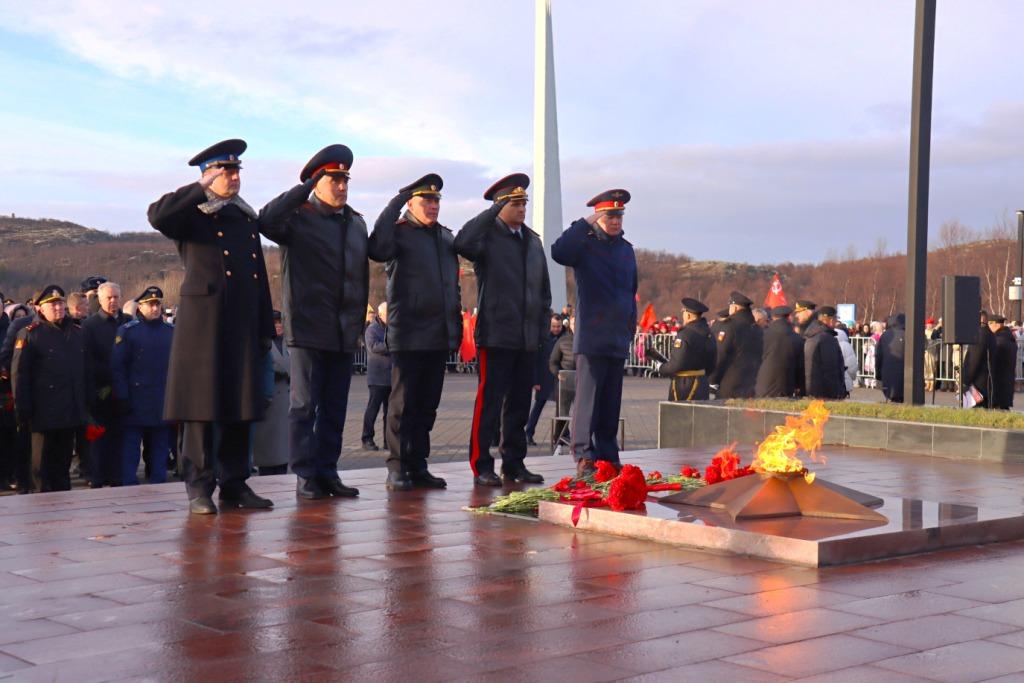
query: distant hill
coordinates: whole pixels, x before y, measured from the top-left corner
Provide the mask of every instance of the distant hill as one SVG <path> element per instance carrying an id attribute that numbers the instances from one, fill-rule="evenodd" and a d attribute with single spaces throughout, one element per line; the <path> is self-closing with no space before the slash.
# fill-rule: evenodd
<path id="1" fill-rule="evenodd" d="M 888 255 L 878 247 L 871 256 L 831 258 L 820 264 L 785 263 L 757 265 L 719 261 L 697 261 L 685 255 L 638 249 L 640 307 L 652 302 L 659 317 L 678 313 L 680 297 L 691 296 L 706 302 L 713 311 L 725 306 L 732 290 L 742 291 L 759 304 L 768 291 L 773 273 L 779 272 L 788 299 L 809 298 L 821 303 L 856 302 L 860 319 L 883 319 L 902 309 L 907 264 L 904 255 Z M 169 301 L 175 302 L 183 273 L 175 245 L 156 231 L 114 234 L 65 221 L 0 216 L 0 291 L 16 300 L 26 300 L 35 289 L 53 282 L 73 290 L 88 275 L 102 275 L 122 284 L 126 296 L 133 296 L 152 283 L 161 287 Z M 929 256 L 927 307 L 930 314 L 939 315 L 941 276 L 946 274 L 979 275 L 982 279 L 982 306 L 1013 317 L 1005 289 L 1016 267 L 1016 245 L 1003 225 L 979 235 L 958 224 L 943 225 L 941 243 Z M 278 303 L 281 293 L 280 255 L 277 247 L 264 247 L 273 298 Z M 471 263 L 462 261 L 463 306 L 470 308 L 476 305 L 476 287 Z M 371 263 L 371 303 L 375 305 L 384 297 L 384 277 L 382 264 Z"/>

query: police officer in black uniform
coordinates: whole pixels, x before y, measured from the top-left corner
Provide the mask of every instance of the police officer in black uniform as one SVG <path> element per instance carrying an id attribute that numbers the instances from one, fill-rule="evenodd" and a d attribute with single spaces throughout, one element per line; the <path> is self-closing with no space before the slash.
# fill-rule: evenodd
<path id="1" fill-rule="evenodd" d="M 716 398 L 748 398 L 754 395 L 756 379 L 762 357 L 763 331 L 755 322 L 751 311 L 752 301 L 740 292 L 734 291 L 730 293 L 729 318 L 718 330 L 715 337 L 717 345 L 717 362 L 710 379 L 711 386 L 717 387 Z"/>
<path id="2" fill-rule="evenodd" d="M 793 397 L 797 387 L 797 378 L 803 367 L 802 358 L 803 339 L 794 332 L 790 317 L 794 310 L 788 306 L 778 306 L 771 309 L 772 321 L 764 331 L 762 361 L 758 372 L 754 395 L 759 398 L 772 397 Z"/>
<path id="3" fill-rule="evenodd" d="M 165 420 L 183 422 L 180 450 L 191 513 L 210 514 L 218 512 L 211 495 L 219 484 L 221 505 L 236 508 L 270 508 L 274 503 L 255 494 L 248 485 L 251 422 L 261 419 L 264 409 L 264 360 L 274 334 L 270 293 L 255 211 L 237 194 L 240 186 L 240 156 L 247 143 L 234 138 L 214 145 L 193 157 L 188 165 L 200 167 L 201 179 L 161 197 L 149 207 L 148 220 L 159 231 L 175 242 L 186 269 L 176 316 L 164 413 Z"/>
<path id="4" fill-rule="evenodd" d="M 405 491 L 414 487 L 445 488 L 445 480 L 430 473 L 427 468 L 430 445 L 430 432 L 434 424 L 443 386 L 448 355 L 460 347 L 462 335 L 459 265 L 451 230 L 437 222 L 443 182 L 439 175 L 431 173 L 402 188 L 378 217 L 368 243 L 369 258 L 386 263 L 388 316 L 386 342 L 392 358 L 392 386 L 386 430 L 389 453 L 386 486 L 389 490 Z"/>
<path id="5" fill-rule="evenodd" d="M 455 247 L 458 254 L 474 263 L 478 292 L 478 316 L 474 336 L 478 347 L 479 380 L 470 438 L 469 460 L 477 486 L 500 486 L 502 482 L 496 475 L 490 449 L 500 423 L 502 478 L 509 483 L 543 483 L 543 476 L 528 471 L 523 463 L 527 450 L 526 424 L 528 420 L 537 352 L 548 334 L 551 292 L 543 244 L 539 236 L 525 225 L 528 176 L 515 172 L 495 182 L 484 194 L 484 199 L 492 202 L 491 206 L 466 223 L 455 238 Z"/>
<path id="6" fill-rule="evenodd" d="M 660 375 L 672 378 L 668 397 L 669 401 L 683 401 L 706 400 L 710 397 L 708 377 L 715 367 L 716 359 L 716 346 L 703 315 L 709 308 L 694 298 L 683 298 L 681 316 L 682 325 L 677 334 L 670 357 L 656 368 Z M 649 355 L 660 356 L 654 349 L 648 349 Z"/>
<path id="7" fill-rule="evenodd" d="M 141 445 L 145 444 L 148 478 L 149 483 L 165 483 L 167 476 L 167 468 L 171 445 L 171 426 L 163 420 L 163 410 L 174 328 L 163 320 L 162 313 L 163 292 L 158 286 L 151 286 L 133 300 L 138 304 L 138 317 L 118 327 L 110 362 L 114 403 L 121 419 L 122 435 L 120 458 L 121 480 L 124 485 L 139 484 L 137 475 Z"/>
<path id="8" fill-rule="evenodd" d="M 345 145 L 333 144 L 317 152 L 300 172 L 300 183 L 267 204 L 260 212 L 261 232 L 281 245 L 284 285 L 284 334 L 290 356 L 290 382 L 289 433 L 291 470 L 297 475 L 296 495 L 305 499 L 358 496 L 358 489 L 342 484 L 338 469 L 354 356 L 363 333 L 368 294 L 367 229 L 363 217 L 348 204 L 348 186 L 354 153 Z"/>
<path id="9" fill-rule="evenodd" d="M 90 420 L 87 409 L 88 383 L 88 359 L 83 332 L 66 314 L 64 290 L 56 285 L 47 285 L 35 302 L 39 310 L 39 317 L 17 333 L 12 363 L 12 379 L 16 412 L 19 422 L 31 431 L 31 469 L 33 488 L 40 491 L 70 490 L 70 465 L 73 452 L 76 430 Z"/>

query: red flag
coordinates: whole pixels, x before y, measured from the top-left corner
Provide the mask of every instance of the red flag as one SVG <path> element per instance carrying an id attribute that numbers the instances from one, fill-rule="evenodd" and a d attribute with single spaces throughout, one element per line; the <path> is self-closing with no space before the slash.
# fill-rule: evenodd
<path id="1" fill-rule="evenodd" d="M 787 300 L 782 287 L 781 281 L 777 273 L 773 275 L 770 289 L 764 301 L 765 307 L 770 308 L 787 305 Z"/>
<path id="2" fill-rule="evenodd" d="M 644 310 L 639 322 L 639 326 L 641 330 L 647 330 L 658 321 L 654 310 L 653 303 L 648 303 Z"/>

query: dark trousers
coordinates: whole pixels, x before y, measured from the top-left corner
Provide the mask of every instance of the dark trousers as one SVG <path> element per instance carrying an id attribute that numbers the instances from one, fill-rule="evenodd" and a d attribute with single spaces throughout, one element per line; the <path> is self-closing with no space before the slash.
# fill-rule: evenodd
<path id="1" fill-rule="evenodd" d="M 544 386 L 542 384 L 540 389 L 534 392 L 534 401 L 525 430 L 527 436 L 531 439 L 533 439 L 541 415 L 553 391 L 553 385 Z"/>
<path id="2" fill-rule="evenodd" d="M 232 495 L 243 485 L 249 473 L 250 422 L 184 422 L 180 431 L 180 447 L 183 475 L 190 500 L 200 496 L 211 496 L 216 486 L 220 486 L 222 494 Z"/>
<path id="3" fill-rule="evenodd" d="M 117 418 L 108 418 L 102 424 L 106 431 L 99 438 L 87 445 L 86 450 L 89 462 L 88 471 L 89 481 L 94 485 L 101 486 L 105 484 L 115 486 L 121 484 L 122 468 L 123 431 L 121 420 Z"/>
<path id="4" fill-rule="evenodd" d="M 392 353 L 392 389 L 389 400 L 389 411 L 386 423 L 386 443 L 389 450 L 387 465 L 391 471 L 417 472 L 426 470 L 430 449 L 430 433 L 434 425 L 443 387 L 448 351 L 408 351 Z"/>
<path id="5" fill-rule="evenodd" d="M 31 433 L 31 469 L 33 489 L 42 492 L 71 490 L 70 467 L 75 441 L 76 428 L 68 428 Z"/>
<path id="6" fill-rule="evenodd" d="M 19 490 L 24 491 L 32 490 L 33 486 L 32 469 L 32 459 L 31 432 L 27 426 L 18 426 L 13 432 L 14 437 L 13 446 L 13 464 L 15 477 Z"/>
<path id="7" fill-rule="evenodd" d="M 619 465 L 619 454 L 617 438 L 625 359 L 602 356 L 576 355 L 576 380 L 575 399 L 571 416 L 572 453 L 575 460 L 605 460 Z"/>
<path id="8" fill-rule="evenodd" d="M 304 479 L 337 478 L 337 463 L 341 453 L 342 439 L 352 372 L 353 353 L 331 352 L 292 347 L 290 351 L 290 398 L 289 419 L 290 465 L 293 472 Z"/>
<path id="9" fill-rule="evenodd" d="M 389 398 L 392 390 L 390 385 L 368 385 L 369 397 L 363 419 L 362 438 L 363 442 L 373 441 L 375 434 L 374 427 L 378 412 L 382 411 L 382 430 L 386 446 L 387 440 L 387 425 Z"/>
<path id="10" fill-rule="evenodd" d="M 522 468 L 527 449 L 525 427 L 529 416 L 530 401 L 536 352 L 530 352 L 484 347 L 478 349 L 479 370 L 477 395 L 474 409 L 470 440 L 470 464 L 474 474 L 494 471 L 494 460 L 490 453 L 490 447 L 498 428 L 500 416 L 502 470 L 514 472 Z"/>
<path id="11" fill-rule="evenodd" d="M 171 430 L 168 425 L 150 426 L 141 426 L 125 425 L 123 429 L 122 466 L 121 482 L 125 485 L 135 485 L 139 483 L 137 476 L 141 450 L 144 444 L 145 450 L 147 479 L 149 483 L 164 483 L 167 479 L 167 467 L 170 451 L 170 438 Z"/>

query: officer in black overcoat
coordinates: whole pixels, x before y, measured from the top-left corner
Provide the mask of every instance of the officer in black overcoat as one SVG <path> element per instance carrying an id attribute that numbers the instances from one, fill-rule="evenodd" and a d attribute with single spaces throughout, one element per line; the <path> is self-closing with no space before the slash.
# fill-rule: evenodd
<path id="1" fill-rule="evenodd" d="M 367 229 L 363 217 L 348 204 L 348 186 L 354 153 L 343 144 L 332 144 L 316 153 L 299 173 L 300 183 L 271 201 L 260 212 L 261 233 L 280 244 L 284 282 L 283 311 L 285 343 L 289 346 L 290 374 L 289 435 L 291 470 L 297 475 L 296 496 L 306 499 L 358 496 L 358 489 L 342 484 L 338 470 L 354 357 L 363 334 L 368 295 Z"/>
<path id="2" fill-rule="evenodd" d="M 466 223 L 455 238 L 456 252 L 474 264 L 478 294 L 478 315 L 474 338 L 478 347 L 478 388 L 470 437 L 469 460 L 477 486 L 500 486 L 502 482 L 495 473 L 490 447 L 497 433 L 500 418 L 502 478 L 511 483 L 543 483 L 543 476 L 528 471 L 523 463 L 527 450 L 526 424 L 528 420 L 537 353 L 549 331 L 551 293 L 543 242 L 525 223 L 529 177 L 516 172 L 495 182 L 484 194 L 484 199 L 492 202 L 491 206 Z"/>
<path id="3" fill-rule="evenodd" d="M 1009 410 L 1013 407 L 1016 373 L 1018 368 L 1017 359 L 1017 342 L 1012 332 L 1005 324 L 1005 317 L 998 315 L 991 315 L 988 321 L 988 327 L 992 335 L 992 347 L 990 356 L 992 385 L 991 408 Z"/>
<path id="4" fill-rule="evenodd" d="M 211 494 L 219 484 L 222 505 L 240 508 L 270 508 L 273 502 L 257 495 L 248 487 L 251 422 L 261 419 L 264 409 L 263 362 L 274 334 L 270 293 L 255 211 L 240 196 L 240 155 L 246 147 L 245 141 L 234 139 L 215 144 L 192 158 L 188 165 L 200 167 L 201 179 L 161 197 L 149 207 L 148 218 L 152 226 L 175 242 L 185 268 L 176 318 L 164 412 L 166 421 L 182 421 L 181 452 L 191 512 L 198 514 L 217 513 Z"/>
<path id="5" fill-rule="evenodd" d="M 445 480 L 430 473 L 427 468 L 430 438 L 440 400 L 448 355 L 459 348 L 462 337 L 462 325 L 458 259 L 451 230 L 437 222 L 443 182 L 439 175 L 431 173 L 402 188 L 378 217 L 368 243 L 369 258 L 386 263 L 388 316 L 386 342 L 392 358 L 392 386 L 387 424 L 388 468 L 387 489 L 403 491 L 416 487 L 445 488 Z"/>
<path id="6" fill-rule="evenodd" d="M 845 379 L 845 362 L 833 327 L 836 314 L 835 307 L 823 306 L 818 311 L 816 318 L 811 321 L 804 333 L 804 344 L 803 348 L 805 379 L 805 392 L 808 397 L 826 399 L 838 399 L 846 396 Z"/>
<path id="7" fill-rule="evenodd" d="M 70 490 L 70 467 L 76 431 L 90 420 L 88 412 L 89 381 L 88 356 L 82 331 L 66 314 L 64 290 L 55 284 L 44 288 L 35 302 L 39 312 L 38 317 L 18 332 L 14 345 L 12 365 L 12 380 L 16 413 L 19 422 L 31 431 L 31 471 L 33 488 L 41 492 Z"/>
<path id="8" fill-rule="evenodd" d="M 875 345 L 875 378 L 881 381 L 884 396 L 891 402 L 902 403 L 904 399 L 905 324 L 905 315 L 901 313 L 891 316 L 884 331 Z M 983 369 L 986 379 L 983 386 L 978 387 L 983 393 L 988 391 L 987 373 L 988 369 L 988 346 L 986 342 Z M 987 327 L 983 326 L 983 332 L 988 333 Z"/>
<path id="9" fill-rule="evenodd" d="M 756 324 L 751 311 L 752 301 L 742 293 L 735 291 L 730 293 L 729 319 L 718 328 L 715 338 L 717 346 L 717 357 L 716 366 L 710 377 L 710 384 L 717 387 L 716 398 L 748 398 L 754 395 L 756 379 L 762 356 L 763 338 L 763 330 Z"/>
<path id="10" fill-rule="evenodd" d="M 714 370 L 717 351 L 715 342 L 712 338 L 708 325 L 703 315 L 709 308 L 694 298 L 683 298 L 681 316 L 682 326 L 677 333 L 670 356 L 667 361 L 657 366 L 658 373 L 662 376 L 673 378 L 669 388 L 668 401 L 678 401 L 708 400 L 710 396 L 708 376 Z M 649 348 L 648 353 L 655 350 Z"/>
<path id="11" fill-rule="evenodd" d="M 797 374 L 803 367 L 801 360 L 803 341 L 801 337 L 795 333 L 790 318 L 793 309 L 788 306 L 778 306 L 771 309 L 772 321 L 764 331 L 762 361 L 757 376 L 754 395 L 759 398 L 772 397 L 793 397 L 797 386 Z"/>

